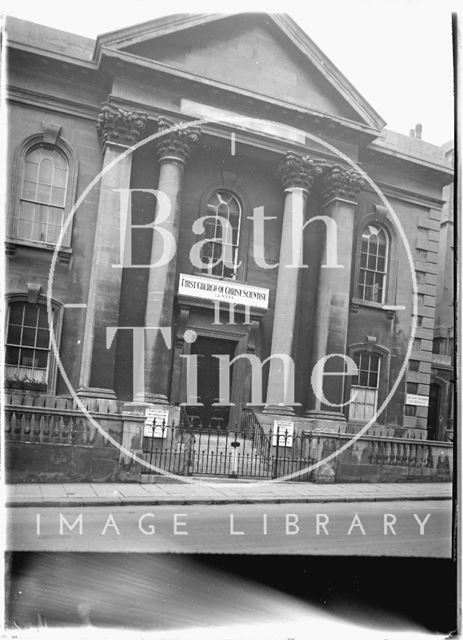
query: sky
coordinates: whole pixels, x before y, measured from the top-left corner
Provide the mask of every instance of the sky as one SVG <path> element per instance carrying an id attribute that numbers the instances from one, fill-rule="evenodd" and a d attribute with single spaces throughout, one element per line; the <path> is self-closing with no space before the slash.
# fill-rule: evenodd
<path id="1" fill-rule="evenodd" d="M 271 0 L 222 2 L 175 0 L 165 3 L 150 0 L 110 1 L 80 0 L 76 3 L 51 0 L 1 0 L 2 13 L 93 38 L 100 34 L 173 13 L 229 12 L 231 7 L 234 11 L 263 11 L 288 13 L 332 61 L 387 123 L 387 128 L 406 134 L 418 123 L 423 124 L 423 140 L 439 145 L 453 139 L 453 83 L 451 13 L 456 7 L 456 3 L 450 0 L 320 0 L 275 2 Z"/>

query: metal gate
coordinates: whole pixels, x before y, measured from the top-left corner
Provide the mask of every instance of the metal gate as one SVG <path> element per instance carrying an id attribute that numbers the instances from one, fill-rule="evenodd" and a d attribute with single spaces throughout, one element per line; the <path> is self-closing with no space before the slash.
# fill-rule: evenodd
<path id="1" fill-rule="evenodd" d="M 279 431 L 272 436 L 266 434 L 251 411 L 244 411 L 240 426 L 233 429 L 194 429 L 186 422 L 178 426 L 162 424 L 154 425 L 153 436 L 143 437 L 143 456 L 146 461 L 160 469 L 179 475 L 220 476 L 235 478 L 276 478 L 301 470 L 311 463 L 310 446 L 305 446 L 304 436 L 293 436 Z M 143 466 L 142 473 L 147 475 L 154 472 L 148 468 Z M 298 480 L 310 480 L 309 474 L 303 474 Z"/>

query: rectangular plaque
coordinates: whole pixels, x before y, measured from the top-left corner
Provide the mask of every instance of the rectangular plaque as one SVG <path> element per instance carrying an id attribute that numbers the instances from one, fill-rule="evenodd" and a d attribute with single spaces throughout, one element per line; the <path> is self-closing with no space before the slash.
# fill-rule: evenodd
<path id="1" fill-rule="evenodd" d="M 269 290 L 264 288 L 241 283 L 180 273 L 179 280 L 178 294 L 185 296 L 207 300 L 220 301 L 268 310 L 269 298 Z"/>
<path id="2" fill-rule="evenodd" d="M 163 420 L 166 427 L 168 424 L 169 410 L 158 408 L 147 408 L 145 413 L 144 436 L 150 437 L 163 438 L 167 438 L 167 429 L 162 427 Z"/>
<path id="3" fill-rule="evenodd" d="M 281 447 L 293 447 L 294 423 L 291 421 L 285 421 L 275 420 L 273 429 L 272 434 L 272 446 L 277 446 L 277 432 L 278 434 L 279 441 L 278 446 Z"/>
<path id="4" fill-rule="evenodd" d="M 429 398 L 428 396 L 413 394 L 407 394 L 406 397 L 406 404 L 410 405 L 428 407 L 429 405 Z"/>

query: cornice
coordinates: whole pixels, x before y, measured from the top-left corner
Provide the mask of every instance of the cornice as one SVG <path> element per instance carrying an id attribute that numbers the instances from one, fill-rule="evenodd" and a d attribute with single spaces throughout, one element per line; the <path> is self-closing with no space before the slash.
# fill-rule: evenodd
<path id="1" fill-rule="evenodd" d="M 230 135 L 232 131 L 239 135 L 239 144 L 251 147 L 278 155 L 283 155 L 290 150 L 303 155 L 311 154 L 312 156 L 341 163 L 338 156 L 327 150 L 320 149 L 320 145 L 314 145 L 311 140 L 307 139 L 303 143 L 274 136 L 269 133 L 247 129 L 234 124 L 207 122 L 200 122 L 203 136 L 209 136 L 223 140 L 230 140 Z M 173 111 L 159 107 L 149 107 L 144 103 L 117 97 L 111 94 L 108 99 L 113 104 L 126 109 L 143 110 L 147 113 L 150 120 L 155 121 L 160 117 L 164 117 L 176 124 L 187 121 L 196 122 L 200 120 L 179 111 Z M 237 116 L 245 114 L 236 113 Z"/>
<path id="2" fill-rule="evenodd" d="M 89 61 L 28 45 L 9 40 L 8 46 L 19 51 L 55 60 L 63 64 L 77 66 L 83 69 L 92 71 L 97 74 L 102 72 L 102 67 L 105 61 L 111 64 L 126 63 L 155 73 L 208 87 L 214 91 L 220 90 L 222 92 L 239 96 L 245 99 L 250 99 L 265 106 L 266 104 L 298 116 L 303 116 L 333 126 L 340 127 L 370 138 L 376 138 L 381 133 L 379 128 L 348 119 L 309 109 L 303 105 L 276 99 L 271 96 L 254 92 L 223 82 L 203 77 L 199 75 L 172 67 L 163 63 L 150 60 L 137 55 L 102 46 L 98 47 L 97 55 L 95 60 Z M 210 21 L 217 19 L 217 16 L 197 16 L 197 24 L 203 24 L 205 20 Z M 191 24 L 191 16 L 183 19 Z M 115 71 L 111 69 L 112 74 L 116 75 Z M 172 28 L 173 32 L 177 28 Z"/>
<path id="3" fill-rule="evenodd" d="M 245 99 L 252 100 L 263 105 L 270 105 L 290 113 L 316 119 L 334 124 L 338 126 L 372 138 L 376 138 L 381 134 L 379 129 L 342 117 L 324 113 L 310 109 L 300 104 L 276 99 L 271 96 L 254 92 L 220 81 L 207 78 L 197 74 L 180 69 L 130 53 L 113 50 L 102 46 L 98 60 L 100 70 L 105 62 L 117 65 L 122 63 L 144 69 L 158 75 L 162 75 L 186 82 L 196 83 L 209 88 L 214 92 L 218 91 L 239 96 Z"/>
<path id="4" fill-rule="evenodd" d="M 390 184 L 379 181 L 375 181 L 375 184 L 379 187 L 386 197 L 389 197 L 427 208 L 434 209 L 440 211 L 445 203 L 444 199 L 437 198 L 418 192 L 401 188 Z M 364 188 L 364 190 L 376 194 L 366 181 Z"/>
<path id="5" fill-rule="evenodd" d="M 43 93 L 20 87 L 11 86 L 7 89 L 6 98 L 7 100 L 51 111 L 55 111 L 64 112 L 71 115 L 87 119 L 94 120 L 100 111 L 100 107 L 95 105 L 86 105 L 78 101 L 61 97 L 49 95 L 44 95 Z"/>
<path id="6" fill-rule="evenodd" d="M 27 45 L 16 41 L 14 39 L 8 38 L 7 43 L 8 48 L 39 56 L 53 59 L 60 62 L 81 67 L 88 70 L 97 71 L 98 67 L 94 61 L 77 58 L 31 45 Z"/>
<path id="7" fill-rule="evenodd" d="M 402 161 L 417 165 L 425 169 L 437 172 L 453 178 L 454 176 L 454 170 L 443 162 L 441 164 L 433 162 L 429 160 L 398 151 L 394 149 L 390 149 L 379 142 L 373 141 L 366 146 L 365 151 L 366 153 L 371 152 L 383 155 Z"/>
<path id="8" fill-rule="evenodd" d="M 144 40 L 146 35 L 151 34 L 153 27 L 153 22 L 157 23 L 157 27 L 155 37 L 162 37 L 181 30 L 184 28 L 190 28 L 215 21 L 223 17 L 221 14 L 177 14 L 160 19 L 147 21 L 143 23 L 134 25 L 118 31 L 118 37 L 114 37 L 114 32 L 105 33 L 97 37 L 94 55 L 94 59 L 98 58 L 101 49 L 109 40 L 112 46 L 117 48 L 120 44 L 124 43 L 124 46 L 131 46 Z"/>

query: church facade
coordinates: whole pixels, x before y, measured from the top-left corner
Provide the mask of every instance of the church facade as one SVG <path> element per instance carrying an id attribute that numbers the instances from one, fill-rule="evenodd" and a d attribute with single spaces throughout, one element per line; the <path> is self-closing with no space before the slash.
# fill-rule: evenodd
<path id="1" fill-rule="evenodd" d="M 138 419 L 153 412 L 169 421 L 186 419 L 192 431 L 239 429 L 249 412 L 267 435 L 280 422 L 301 433 L 357 433 L 369 425 L 369 434 L 383 439 L 446 440 L 446 427 L 436 431 L 429 414 L 439 257 L 439 237 L 445 186 L 452 184 L 452 167 L 440 148 L 422 140 L 420 125 L 407 136 L 387 130 L 384 121 L 290 17 L 254 14 L 232 16 L 173 16 L 100 36 L 96 41 L 17 20 L 7 21 L 8 71 L 8 166 L 6 383 L 11 403 L 38 406 L 73 411 L 81 406 L 105 419 L 104 427 L 117 441 L 129 446 Z"/>

